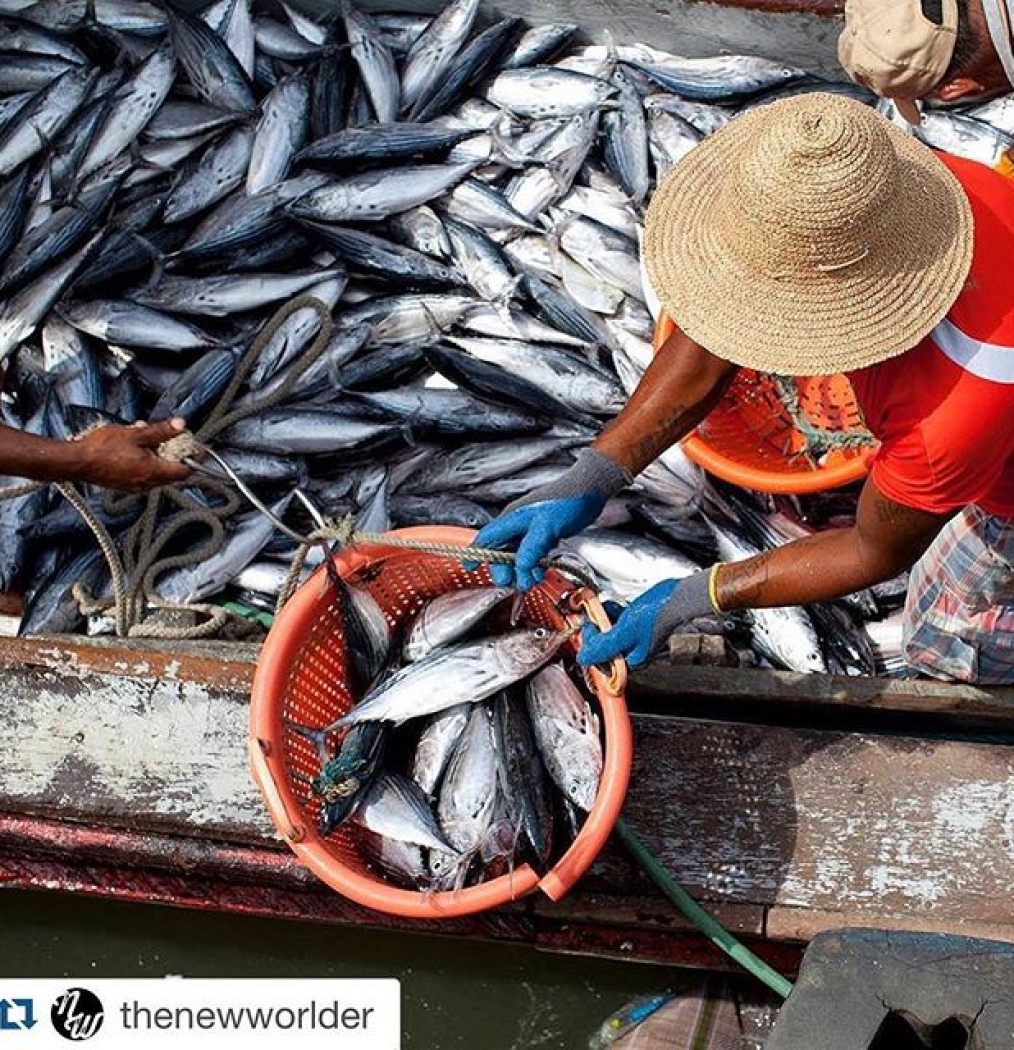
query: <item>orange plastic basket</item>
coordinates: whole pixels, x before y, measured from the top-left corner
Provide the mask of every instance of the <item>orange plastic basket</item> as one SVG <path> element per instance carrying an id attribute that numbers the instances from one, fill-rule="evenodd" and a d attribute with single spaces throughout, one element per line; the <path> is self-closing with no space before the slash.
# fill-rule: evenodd
<path id="1" fill-rule="evenodd" d="M 455 917 L 482 911 L 529 894 L 539 888 L 553 900 L 561 898 L 590 866 L 611 832 L 624 802 L 632 759 L 631 727 L 624 699 L 625 664 L 616 663 L 610 676 L 591 670 L 604 738 L 604 766 L 598 795 L 576 839 L 552 869 L 541 877 L 525 863 L 511 873 L 462 890 L 424 894 L 393 885 L 362 858 L 353 835 L 341 827 L 325 838 L 318 833 L 319 803 L 301 781 L 320 771 L 315 749 L 301 734 L 283 727 L 283 718 L 308 726 L 325 726 L 347 711 L 353 702 L 343 679 L 345 643 L 334 592 L 322 568 L 297 590 L 279 614 L 260 654 L 252 692 L 249 747 L 253 774 L 277 829 L 307 867 L 336 891 L 370 908 L 400 916 L 429 919 Z M 415 614 L 427 600 L 451 590 L 489 584 L 487 571 L 466 572 L 456 559 L 399 548 L 357 546 L 337 555 L 339 572 L 369 590 L 394 626 Z M 608 622 L 597 599 L 552 571 L 543 584 L 528 593 L 520 614 L 524 622 L 560 629 L 569 619 L 556 606 L 568 591 L 580 599 L 581 611 L 603 625 Z M 448 527 L 420 527 L 393 531 L 390 535 L 446 544 L 467 545 L 475 535 L 471 530 Z M 573 654 L 578 641 L 567 642 Z"/>
<path id="2" fill-rule="evenodd" d="M 829 490 L 864 478 L 875 449 L 871 446 L 828 450 L 816 464 L 805 453 L 805 443 L 769 376 L 742 368 L 720 403 L 682 444 L 689 457 L 706 470 L 727 481 L 746 488 L 773 493 L 803 494 Z M 815 426 L 830 430 L 866 429 L 849 380 L 843 374 L 828 376 L 795 378 L 800 409 Z M 655 327 L 653 345 L 656 353 L 676 329 L 671 318 L 662 312 Z"/>

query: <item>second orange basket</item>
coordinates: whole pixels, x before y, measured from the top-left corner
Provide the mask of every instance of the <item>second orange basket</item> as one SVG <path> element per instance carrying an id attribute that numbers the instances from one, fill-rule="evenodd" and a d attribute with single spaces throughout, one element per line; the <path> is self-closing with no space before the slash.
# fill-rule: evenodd
<path id="1" fill-rule="evenodd" d="M 830 449 L 817 456 L 809 454 L 807 438 L 800 432 L 772 376 L 742 368 L 723 400 L 682 444 L 688 456 L 709 472 L 738 486 L 771 493 L 807 494 L 836 488 L 865 478 L 874 449 L 869 443 Z M 866 432 L 850 381 L 844 375 L 792 378 L 800 414 L 815 428 L 826 431 Z M 657 353 L 675 329 L 675 324 L 663 311 L 655 327 L 653 345 Z"/>

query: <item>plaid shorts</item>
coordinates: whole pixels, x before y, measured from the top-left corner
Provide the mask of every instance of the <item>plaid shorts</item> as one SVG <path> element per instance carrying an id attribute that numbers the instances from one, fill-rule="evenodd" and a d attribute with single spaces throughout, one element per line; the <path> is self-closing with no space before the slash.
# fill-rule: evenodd
<path id="1" fill-rule="evenodd" d="M 987 684 L 1014 684 L 1014 521 L 990 516 L 972 504 L 950 520 L 911 572 L 904 615 L 903 652 L 907 663 L 916 671 L 937 678 Z"/>

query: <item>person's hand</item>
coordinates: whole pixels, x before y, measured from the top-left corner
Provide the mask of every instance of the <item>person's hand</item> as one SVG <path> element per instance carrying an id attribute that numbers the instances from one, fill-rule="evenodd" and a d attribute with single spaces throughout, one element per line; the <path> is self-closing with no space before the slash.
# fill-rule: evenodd
<path id="1" fill-rule="evenodd" d="M 530 589 L 544 577 L 544 571 L 538 564 L 562 538 L 574 535 L 594 522 L 611 496 L 630 483 L 631 478 L 627 471 L 608 457 L 591 449 L 583 449 L 574 465 L 557 479 L 509 506 L 503 514 L 480 530 L 473 542 L 475 546 L 504 550 L 517 546 L 517 558 L 513 565 L 490 564 L 490 574 L 498 587 L 515 585 L 522 591 Z"/>
<path id="2" fill-rule="evenodd" d="M 710 570 L 701 570 L 682 580 L 663 580 L 639 596 L 622 612 L 612 629 L 602 632 L 591 623 L 583 627 L 577 661 L 582 666 L 605 664 L 617 657 L 625 657 L 630 666 L 639 666 L 662 648 L 671 634 L 682 625 L 705 616 L 713 616 L 716 612 L 709 596 Z"/>
<path id="3" fill-rule="evenodd" d="M 192 471 L 183 464 L 161 458 L 156 451 L 161 444 L 179 435 L 185 428 L 185 421 L 177 418 L 151 424 L 140 422 L 131 426 L 105 425 L 90 431 L 72 443 L 76 462 L 75 479 L 111 489 L 134 493 L 143 492 L 160 486 L 180 483 L 188 479 Z"/>

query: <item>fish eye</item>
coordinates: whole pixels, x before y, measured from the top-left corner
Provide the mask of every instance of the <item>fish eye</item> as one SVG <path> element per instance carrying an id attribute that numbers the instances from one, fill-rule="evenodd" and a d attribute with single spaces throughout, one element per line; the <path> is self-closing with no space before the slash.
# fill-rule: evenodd
<path id="1" fill-rule="evenodd" d="M 549 630 L 544 627 L 539 627 L 534 629 L 534 636 L 537 640 L 541 640 L 549 636 Z"/>

